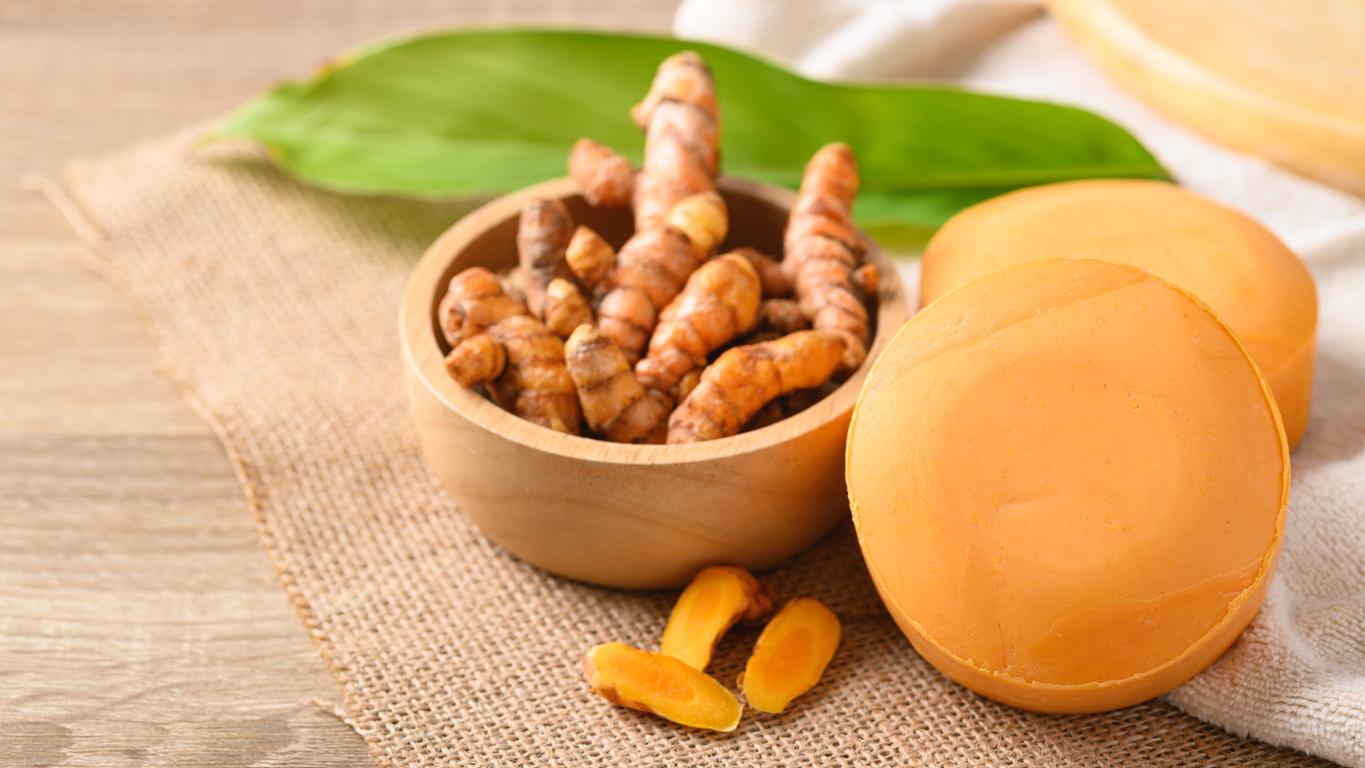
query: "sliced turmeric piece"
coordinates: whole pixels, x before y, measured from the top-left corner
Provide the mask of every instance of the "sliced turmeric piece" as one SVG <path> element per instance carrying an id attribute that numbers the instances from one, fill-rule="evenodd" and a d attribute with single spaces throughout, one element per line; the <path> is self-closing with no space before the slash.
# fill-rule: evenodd
<path id="1" fill-rule="evenodd" d="M 704 569 L 696 575 L 675 604 L 662 638 L 661 652 L 678 659 L 698 670 L 705 669 L 720 638 L 739 620 L 753 621 L 764 617 L 772 611 L 773 601 L 769 591 L 747 571 L 736 566 L 713 566 Z"/>
<path id="2" fill-rule="evenodd" d="M 787 603 L 767 625 L 755 645 L 755 649 L 738 681 L 749 706 L 761 712 L 780 713 L 796 698 L 816 685 L 833 656 L 841 638 L 841 625 L 836 615 L 819 601 L 811 598 L 796 598 Z"/>
<path id="3" fill-rule="evenodd" d="M 594 647 L 584 656 L 584 670 L 590 685 L 594 691 L 616 705 L 650 713 L 681 725 L 723 732 L 733 731 L 739 722 L 743 708 L 734 695 L 711 676 L 665 654 L 637 649 L 619 642 L 609 642 Z"/>

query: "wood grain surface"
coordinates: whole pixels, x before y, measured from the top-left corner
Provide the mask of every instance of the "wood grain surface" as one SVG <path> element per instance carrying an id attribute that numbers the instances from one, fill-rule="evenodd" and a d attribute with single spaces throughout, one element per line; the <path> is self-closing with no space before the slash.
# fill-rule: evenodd
<path id="1" fill-rule="evenodd" d="M 1048 0 L 1050 9 L 1077 42 L 1120 84 L 1170 116 L 1230 147 L 1265 158 L 1304 175 L 1365 196 L 1365 57 L 1365 3 L 1354 0 L 1199 0 Z"/>
<path id="2" fill-rule="evenodd" d="M 27 172 L 53 176 L 66 157 L 108 150 L 219 114 L 277 79 L 306 74 L 339 49 L 381 34 L 419 27 L 526 22 L 665 30 L 675 3 L 639 1 L 315 0 L 118 0 L 0 0 L 0 521 L 0 766 L 368 766 L 363 741 L 324 706 L 340 698 L 259 545 L 236 480 L 216 439 L 156 368 L 156 351 L 132 308 L 107 283 L 81 266 L 89 255 L 50 205 L 19 185 Z"/>

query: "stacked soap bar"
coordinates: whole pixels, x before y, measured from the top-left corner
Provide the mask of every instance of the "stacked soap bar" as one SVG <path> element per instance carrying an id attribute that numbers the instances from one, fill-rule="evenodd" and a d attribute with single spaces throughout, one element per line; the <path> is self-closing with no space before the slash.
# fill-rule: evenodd
<path id="1" fill-rule="evenodd" d="M 1104 181 L 1056 185 L 1009 194 L 960 214 L 929 244 L 923 267 L 924 308 L 901 329 L 868 374 L 849 432 L 847 478 L 853 516 L 869 571 L 889 610 L 920 654 L 953 679 L 984 695 L 1017 706 L 1047 712 L 1090 712 L 1126 706 L 1168 692 L 1217 659 L 1259 610 L 1280 549 L 1288 497 L 1290 440 L 1302 435 L 1307 416 L 1316 310 L 1314 286 L 1302 263 L 1262 227 L 1240 215 L 1165 183 Z"/>

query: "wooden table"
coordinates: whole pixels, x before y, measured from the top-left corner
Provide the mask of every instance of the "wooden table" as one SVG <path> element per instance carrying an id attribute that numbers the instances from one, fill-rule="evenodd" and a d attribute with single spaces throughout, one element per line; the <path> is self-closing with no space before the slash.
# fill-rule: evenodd
<path id="1" fill-rule="evenodd" d="M 368 766 L 366 745 L 323 704 L 340 696 L 279 586 L 258 540 L 233 473 L 216 439 L 156 368 L 156 352 L 133 308 L 104 281 L 81 266 L 87 253 L 48 202 L 18 187 L 24 173 L 55 174 L 63 158 L 119 147 L 220 113 L 281 78 L 305 75 L 332 53 L 376 35 L 418 27 L 528 22 L 665 30 L 675 3 L 644 0 L 298 0 L 86 0 L 0 0 L 0 516 L 0 766 Z"/>

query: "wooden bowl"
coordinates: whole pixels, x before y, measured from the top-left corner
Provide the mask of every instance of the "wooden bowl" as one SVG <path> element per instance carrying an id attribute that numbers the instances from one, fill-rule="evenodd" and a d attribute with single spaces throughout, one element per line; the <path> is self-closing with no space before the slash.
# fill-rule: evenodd
<path id="1" fill-rule="evenodd" d="M 724 439 L 685 445 L 629 445 L 558 433 L 519 418 L 451 379 L 442 363 L 448 349 L 436 324 L 435 309 L 452 275 L 470 266 L 502 269 L 516 263 L 515 236 L 519 210 L 530 197 L 562 198 L 576 219 L 619 247 L 631 232 L 629 211 L 590 208 L 569 179 L 547 182 L 494 201 L 461 219 L 429 248 L 406 285 L 400 320 L 407 397 L 426 463 L 465 513 L 488 537 L 525 561 L 562 576 L 613 587 L 658 588 L 680 586 L 705 565 L 728 562 L 763 570 L 806 548 L 848 515 L 843 469 L 845 437 L 852 408 L 869 364 L 908 316 L 907 303 L 894 267 L 874 245 L 868 257 L 882 272 L 873 352 L 861 370 L 818 404 L 777 424 Z M 777 255 L 793 194 L 787 190 L 734 179 L 721 179 L 718 186 L 729 206 L 732 233 L 724 247 L 753 246 Z"/>

